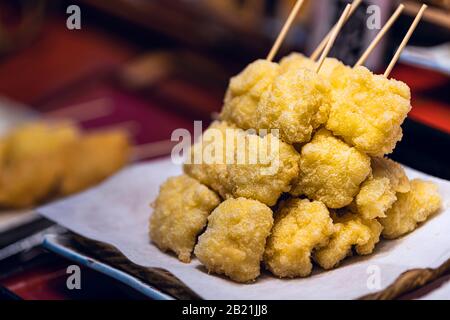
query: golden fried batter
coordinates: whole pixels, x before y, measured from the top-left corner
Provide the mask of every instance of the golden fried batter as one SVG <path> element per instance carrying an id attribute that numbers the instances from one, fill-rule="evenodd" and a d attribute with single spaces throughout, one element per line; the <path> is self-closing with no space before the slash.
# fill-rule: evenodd
<path id="1" fill-rule="evenodd" d="M 208 226 L 206 231 L 200 237 L 194 251 L 195 255 L 206 268 L 211 272 L 219 274 L 225 274 L 233 280 L 239 282 L 247 282 L 255 280 L 260 275 L 260 263 L 262 260 L 267 237 L 269 236 L 273 223 L 272 211 L 269 207 L 255 200 L 251 200 L 243 198 L 229 199 L 220 204 L 211 214 L 208 219 Z"/>
<path id="2" fill-rule="evenodd" d="M 38 203 L 50 196 L 57 188 L 62 168 L 62 160 L 54 155 L 47 156 L 36 156 L 26 159 L 20 159 L 10 163 L 7 167 L 0 169 L 0 207 L 17 209 L 22 208 L 26 208 Z"/>
<path id="3" fill-rule="evenodd" d="M 402 137 L 401 125 L 411 108 L 410 99 L 411 99 L 409 87 L 402 82 L 391 79 L 387 79 L 381 75 L 375 75 L 364 67 L 356 67 L 351 72 L 347 72 L 347 66 L 338 66 L 333 69 L 330 79 L 333 87 L 333 100 L 329 117 L 326 128 L 344 139 L 347 143 L 372 156 L 382 156 L 393 151 L 396 144 Z"/>
<path id="4" fill-rule="evenodd" d="M 224 122 L 215 122 L 203 135 L 203 139 L 192 148 L 190 163 L 185 163 L 184 169 L 186 173 L 219 193 L 223 198 L 238 197 L 243 197 L 257 200 L 270 206 L 274 206 L 282 193 L 290 190 L 292 181 L 299 175 L 299 155 L 292 146 L 281 141 L 271 134 L 261 137 L 233 127 Z M 200 163 L 194 164 L 195 154 L 200 158 L 200 154 L 204 156 Z M 208 161 L 211 157 L 204 157 L 210 154 L 214 155 L 214 162 Z"/>
<path id="5" fill-rule="evenodd" d="M 396 194 L 392 187 L 389 179 L 385 177 L 377 177 L 375 178 L 370 178 L 362 184 L 360 191 L 356 197 L 356 204 L 358 213 L 365 219 L 373 219 L 381 217 L 384 217 L 387 210 L 392 207 L 393 203 L 397 200 Z"/>
<path id="6" fill-rule="evenodd" d="M 411 180 L 411 190 L 406 193 L 397 193 L 398 200 L 393 204 L 392 208 L 387 211 L 386 217 L 379 220 L 384 227 L 383 234 L 384 238 L 394 239 L 406 234 L 416 229 L 419 223 L 426 221 L 429 217 L 440 209 L 441 205 L 441 198 L 438 192 L 438 188 L 434 183 L 423 181 L 419 179 Z"/>
<path id="7" fill-rule="evenodd" d="M 403 193 L 410 191 L 410 183 L 408 178 L 402 166 L 398 163 L 390 159 L 386 158 L 372 158 L 371 161 L 372 170 L 372 174 L 374 178 L 387 178 L 390 180 L 390 184 L 393 191 Z"/>
<path id="8" fill-rule="evenodd" d="M 68 123 L 55 123 L 33 122 L 32 123 L 28 123 L 14 130 L 5 138 L 6 144 L 6 158 L 9 163 L 25 159 L 30 159 L 36 156 L 45 156 L 60 152 L 66 152 L 62 150 L 79 139 L 80 133 L 78 128 Z"/>
<path id="9" fill-rule="evenodd" d="M 76 143 L 72 144 L 65 156 L 65 165 L 60 190 L 63 195 L 66 195 L 78 192 L 98 183 L 116 172 L 124 166 L 129 161 L 130 146 L 127 134 L 121 131 L 110 131 L 108 132 L 102 132 L 87 134 L 80 139 Z"/>
<path id="10" fill-rule="evenodd" d="M 3 168 L 6 158 L 6 145 L 4 141 L 0 140 L 0 173 Z"/>
<path id="11" fill-rule="evenodd" d="M 341 208 L 351 203 L 354 196 L 358 193 L 360 185 L 367 177 L 370 173 L 370 161 L 369 157 L 338 139 L 325 129 L 321 129 L 315 135 L 312 141 L 302 147 L 300 161 L 300 174 L 296 185 L 291 192 L 295 196 L 303 194 L 312 199 L 324 202 L 327 207 L 332 208 Z"/>
<path id="12" fill-rule="evenodd" d="M 342 216 L 334 215 L 333 216 L 335 231 L 328 245 L 323 248 L 316 251 L 314 255 L 314 259 L 319 265 L 325 269 L 331 269 L 338 266 L 340 262 L 348 256 L 352 254 L 352 248 L 355 247 L 356 251 L 359 255 L 366 255 L 372 253 L 376 245 L 379 241 L 382 228 L 381 224 L 376 219 L 370 220 L 365 220 L 358 215 L 350 212 L 345 212 Z"/>
<path id="13" fill-rule="evenodd" d="M 169 250 L 177 254 L 179 260 L 186 263 L 190 262 L 192 252 L 196 242 L 197 237 L 206 225 L 208 216 L 215 207 L 219 205 L 220 199 L 214 192 L 194 179 L 185 175 L 169 178 L 165 183 L 161 185 L 159 195 L 152 205 L 154 209 L 150 219 L 150 237 L 161 250 Z"/>
<path id="14" fill-rule="evenodd" d="M 306 68 L 312 71 L 315 71 L 316 67 L 316 63 L 314 61 L 300 53 L 294 52 L 284 57 L 280 60 L 280 73 L 283 73 L 289 71 L 289 70 Z"/>
<path id="15" fill-rule="evenodd" d="M 281 204 L 276 215 L 273 229 L 267 243 L 264 258 L 265 263 L 269 270 L 275 275 L 281 277 L 305 277 L 311 274 L 312 268 L 311 255 L 313 250 L 327 245 L 330 237 L 334 231 L 333 221 L 327 208 L 322 202 L 316 201 L 311 202 L 306 199 L 302 200 L 297 198 L 292 198 Z"/>
<path id="16" fill-rule="evenodd" d="M 35 122 L 26 124 L 16 129 L 6 136 L 3 145 L 2 167 L 0 173 L 0 206 L 10 208 L 22 208 L 29 207 L 42 201 L 56 192 L 63 169 L 64 162 L 63 158 L 70 145 L 79 139 L 79 132 L 77 128 L 67 123 L 53 123 Z"/>
<path id="17" fill-rule="evenodd" d="M 263 94 L 257 109 L 257 129 L 279 129 L 281 139 L 286 142 L 291 144 L 296 143 L 302 143 L 310 141 L 313 130 L 327 121 L 330 105 L 330 85 L 320 77 L 313 71 L 303 68 L 291 68 L 276 78 L 270 90 Z"/>
<path id="18" fill-rule="evenodd" d="M 228 90 L 225 96 L 224 104 L 221 115 L 221 119 L 231 122 L 243 129 L 257 128 L 256 113 L 257 106 L 263 93 L 268 90 L 278 73 L 279 65 L 275 63 L 264 60 L 257 60 L 249 65 L 239 74 L 231 79 Z"/>

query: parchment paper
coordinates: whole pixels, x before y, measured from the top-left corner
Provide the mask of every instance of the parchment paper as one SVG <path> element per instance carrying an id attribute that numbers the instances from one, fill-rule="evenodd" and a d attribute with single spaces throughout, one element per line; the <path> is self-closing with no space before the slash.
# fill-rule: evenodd
<path id="1" fill-rule="evenodd" d="M 129 167 L 110 179 L 100 186 L 83 193 L 38 209 L 42 215 L 85 237 L 113 245 L 135 263 L 147 267 L 159 267 L 171 272 L 204 299 L 353 299 L 383 289 L 394 281 L 402 273 L 411 268 L 437 267 L 450 258 L 450 182 L 428 176 L 408 168 L 407 173 L 410 178 L 419 177 L 435 181 L 439 186 L 440 193 L 444 198 L 444 209 L 413 233 L 398 240 L 384 241 L 378 245 L 375 254 L 365 257 L 354 257 L 347 260 L 340 268 L 328 272 L 316 270 L 311 277 L 300 279 L 284 280 L 275 278 L 266 272 L 253 284 L 237 284 L 221 276 L 209 275 L 195 258 L 190 264 L 181 263 L 172 255 L 162 252 L 151 243 L 148 236 L 148 222 L 151 211 L 149 205 L 156 197 L 160 184 L 170 176 L 180 174 L 181 168 L 173 164 L 169 158 Z"/>

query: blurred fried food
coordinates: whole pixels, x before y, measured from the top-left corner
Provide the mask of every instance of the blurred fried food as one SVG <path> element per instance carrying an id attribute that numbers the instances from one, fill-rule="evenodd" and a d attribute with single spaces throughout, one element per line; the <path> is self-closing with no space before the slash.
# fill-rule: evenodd
<path id="1" fill-rule="evenodd" d="M 27 159 L 31 159 L 35 156 L 48 156 L 46 155 L 57 153 L 79 139 L 81 134 L 78 128 L 69 122 L 57 122 L 53 123 L 37 122 L 31 122 L 19 127 L 6 136 L 6 161 L 10 163 L 21 160 Z"/>
<path id="2" fill-rule="evenodd" d="M 60 158 L 51 155 L 49 156 L 36 156 L 31 159 L 20 159 L 10 164 L 0 172 L 0 207 L 13 208 L 26 208 L 38 203 L 56 193 L 62 168 L 62 162 Z"/>
<path id="3" fill-rule="evenodd" d="M 200 237 L 194 251 L 195 255 L 206 268 L 211 272 L 219 274 L 223 274 L 238 282 L 249 282 L 254 280 L 260 275 L 260 264 L 262 260 L 267 238 L 273 225 L 273 214 L 271 209 L 258 201 L 241 198 L 229 199 L 221 203 L 211 214 L 208 219 L 208 226 L 206 230 Z"/>
<path id="4" fill-rule="evenodd" d="M 127 135 L 122 132 L 83 134 L 78 127 L 68 122 L 47 122 L 39 121 L 25 124 L 15 129 L 5 136 L 0 143 L 0 207 L 7 208 L 21 208 L 30 207 L 52 197 L 74 193 L 99 182 L 122 167 L 128 161 L 129 144 Z"/>
<path id="5" fill-rule="evenodd" d="M 313 266 L 311 260 L 313 250 L 327 245 L 330 238 L 334 231 L 333 221 L 327 208 L 322 202 L 316 201 L 310 201 L 306 199 L 291 198 L 280 205 L 275 217 L 274 227 L 268 240 L 264 256 L 264 261 L 268 269 L 275 275 L 279 277 L 305 277 L 311 274 Z"/>
<path id="6" fill-rule="evenodd" d="M 150 236 L 160 249 L 172 251 L 177 254 L 179 260 L 186 263 L 190 262 L 191 254 L 196 243 L 197 237 L 205 227 L 207 223 L 207 219 L 213 209 L 219 205 L 220 199 L 214 192 L 192 178 L 186 175 L 182 175 L 175 177 L 169 178 L 165 183 L 161 185 L 159 194 L 152 206 L 154 210 L 150 220 Z"/>
<path id="7" fill-rule="evenodd" d="M 61 195 L 67 195 L 75 193 L 85 189 L 102 181 L 113 174 L 126 165 L 130 157 L 130 145 L 128 135 L 124 132 L 119 130 L 115 131 L 109 131 L 86 134 L 80 139 L 76 143 L 72 144 L 65 157 L 65 162 L 60 189 Z"/>

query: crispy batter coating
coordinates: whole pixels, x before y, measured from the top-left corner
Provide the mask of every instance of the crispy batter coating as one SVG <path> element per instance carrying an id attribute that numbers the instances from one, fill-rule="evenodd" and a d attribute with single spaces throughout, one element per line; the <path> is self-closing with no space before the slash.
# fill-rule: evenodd
<path id="1" fill-rule="evenodd" d="M 35 156 L 31 159 L 20 159 L 10 163 L 6 168 L 0 169 L 0 207 L 17 209 L 30 207 L 40 202 L 56 191 L 59 181 L 60 174 L 62 170 L 62 163 L 61 159 L 53 155 L 47 156 Z"/>
<path id="2" fill-rule="evenodd" d="M 340 66 L 333 69 L 330 79 L 333 87 L 333 100 L 326 128 L 344 139 L 347 143 L 372 156 L 382 156 L 392 152 L 397 142 L 401 140 L 402 134 L 401 125 L 411 108 L 410 101 L 411 97 L 409 87 L 402 82 L 391 79 L 387 79 L 381 75 L 375 75 L 364 67 L 356 67 L 351 72 L 347 72 L 348 67 Z"/>
<path id="3" fill-rule="evenodd" d="M 298 176 L 300 156 L 291 145 L 286 144 L 271 134 L 267 134 L 263 137 L 240 130 L 224 122 L 215 122 L 203 135 L 203 139 L 192 148 L 190 163 L 185 163 L 184 169 L 186 173 L 219 193 L 223 198 L 238 197 L 243 197 L 257 200 L 269 206 L 275 205 L 281 194 L 290 190 L 293 180 Z M 214 161 L 207 160 L 209 154 L 214 154 Z M 200 159 L 199 163 L 195 164 L 195 158 Z M 202 160 L 200 154 L 204 156 Z"/>
<path id="4" fill-rule="evenodd" d="M 372 253 L 376 245 L 379 241 L 382 228 L 381 224 L 376 219 L 366 220 L 357 215 L 350 212 L 346 212 L 342 215 L 333 215 L 335 231 L 328 245 L 323 248 L 316 251 L 314 255 L 314 259 L 319 265 L 325 269 L 331 269 L 338 266 L 340 262 L 348 256 L 352 254 L 352 248 L 355 247 L 356 251 L 359 255 L 366 255 Z"/>
<path id="5" fill-rule="evenodd" d="M 280 64 L 280 73 L 286 72 L 287 70 L 305 68 L 315 72 L 317 67 L 317 63 L 309 58 L 300 53 L 293 52 L 287 56 L 281 59 Z M 336 78 L 342 76 L 342 72 L 350 73 L 353 69 L 347 66 L 346 66 L 340 61 L 334 58 L 326 58 L 323 63 L 319 72 L 319 75 L 328 80 L 333 82 L 333 76 Z M 342 68 L 340 69 L 341 74 L 333 72 L 336 67 Z M 334 79 L 338 81 L 340 79 Z"/>
<path id="6" fill-rule="evenodd" d="M 65 152 L 64 148 L 78 140 L 80 136 L 79 128 L 69 123 L 56 123 L 30 122 L 14 130 L 5 138 L 6 144 L 6 158 L 9 163 L 25 159 L 30 159 L 36 156 L 46 156 L 46 155 L 58 152 Z"/>
<path id="7" fill-rule="evenodd" d="M 118 171 L 128 162 L 130 150 L 130 146 L 127 134 L 118 130 L 117 131 L 99 132 L 85 135 L 75 143 L 71 145 L 71 147 L 66 153 L 64 170 L 60 190 L 63 195 L 66 195 L 78 192 L 96 184 Z"/>
<path id="8" fill-rule="evenodd" d="M 6 143 L 2 140 L 0 140 L 0 171 L 2 170 L 6 159 Z"/>
<path id="9" fill-rule="evenodd" d="M 394 239 L 406 234 L 416 229 L 419 223 L 426 221 L 429 217 L 440 209 L 442 200 L 439 194 L 437 186 L 431 182 L 423 181 L 419 179 L 411 180 L 411 190 L 406 193 L 397 193 L 398 200 L 393 204 L 392 208 L 387 211 L 385 218 L 380 219 L 380 223 L 384 226 L 383 235 L 385 238 Z"/>
<path id="10" fill-rule="evenodd" d="M 280 73 L 283 73 L 293 69 L 299 69 L 306 68 L 313 71 L 316 69 L 316 64 L 314 61 L 300 53 L 296 52 L 294 52 L 284 57 L 280 60 Z"/>
<path id="11" fill-rule="evenodd" d="M 186 175 L 176 176 L 169 178 L 165 183 L 161 185 L 159 194 L 152 206 L 154 209 L 150 219 L 150 236 L 152 240 L 161 250 L 169 250 L 177 254 L 179 260 L 186 263 L 190 262 L 192 252 L 198 236 L 207 224 L 207 218 L 213 209 L 219 205 L 220 199 L 214 192 L 194 179 Z"/>
<path id="12" fill-rule="evenodd" d="M 280 133 L 280 138 L 284 141 L 291 144 L 296 143 L 302 143 L 310 141 L 313 130 L 317 128 L 327 121 L 330 105 L 330 85 L 314 72 L 305 68 L 292 68 L 277 76 L 270 90 L 264 93 L 257 108 L 257 129 L 279 129 Z"/>
<path id="13" fill-rule="evenodd" d="M 239 282 L 249 282 L 254 280 L 260 275 L 260 262 L 262 261 L 266 240 L 273 225 L 273 214 L 270 208 L 260 202 L 243 198 L 229 199 L 220 204 L 211 214 L 208 219 L 208 226 L 206 231 L 200 237 L 194 251 L 195 255 L 206 268 L 211 272 L 219 274 L 224 274 L 233 280 Z"/>
<path id="14" fill-rule="evenodd" d="M 281 204 L 276 215 L 273 229 L 267 243 L 264 258 L 265 263 L 269 270 L 275 275 L 279 277 L 305 277 L 311 274 L 312 270 L 311 254 L 314 249 L 327 245 L 330 237 L 334 231 L 333 221 L 327 208 L 322 202 L 316 201 L 311 202 L 305 199 L 292 198 Z"/>
<path id="15" fill-rule="evenodd" d="M 257 123 L 256 112 L 257 106 L 263 93 L 269 89 L 278 73 L 279 65 L 275 63 L 264 60 L 257 60 L 250 64 L 239 74 L 231 79 L 225 98 L 224 104 L 221 115 L 221 119 L 231 122 L 243 129 L 257 128 Z"/>
<path id="16" fill-rule="evenodd" d="M 372 170 L 372 174 L 374 178 L 387 178 L 390 180 L 390 184 L 393 191 L 403 193 L 407 192 L 411 189 L 409 180 L 402 166 L 398 163 L 390 159 L 386 158 L 372 158 L 371 161 Z"/>
<path id="17" fill-rule="evenodd" d="M 388 209 L 392 207 L 393 203 L 397 200 L 396 194 L 392 187 L 389 179 L 385 177 L 376 177 L 374 178 L 370 178 L 362 184 L 360 191 L 356 197 L 356 204 L 358 213 L 365 219 L 373 219 L 386 216 L 385 214 Z"/>
<path id="18" fill-rule="evenodd" d="M 67 123 L 53 123 L 35 122 L 26 124 L 14 130 L 6 136 L 2 143 L 3 147 L 2 166 L 0 173 L 0 206 L 10 208 L 26 208 L 39 203 L 56 192 L 63 169 L 64 161 L 64 156 L 71 144 L 79 139 L 79 129 Z"/>
<path id="19" fill-rule="evenodd" d="M 341 208 L 351 203 L 354 196 L 358 193 L 360 185 L 367 177 L 370 173 L 370 158 L 356 149 L 348 145 L 335 137 L 327 129 L 321 129 L 316 133 L 311 142 L 303 146 L 301 151 L 300 166 L 300 174 L 296 185 L 291 192 L 295 196 L 303 194 L 312 199 L 324 202 L 327 207 L 332 208 Z"/>

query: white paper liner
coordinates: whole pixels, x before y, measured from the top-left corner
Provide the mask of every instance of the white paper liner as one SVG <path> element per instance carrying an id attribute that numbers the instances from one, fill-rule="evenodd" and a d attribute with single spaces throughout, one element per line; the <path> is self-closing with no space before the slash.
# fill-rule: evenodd
<path id="1" fill-rule="evenodd" d="M 167 178 L 181 173 L 181 166 L 174 165 L 169 158 L 129 167 L 110 179 L 100 186 L 80 194 L 38 209 L 42 215 L 85 237 L 113 245 L 134 263 L 147 267 L 156 267 L 168 270 L 204 299 L 354 299 L 383 289 L 393 282 L 401 273 L 413 268 L 436 268 L 450 258 L 450 182 L 429 176 L 411 169 L 406 169 L 409 178 L 421 178 L 433 181 L 438 184 L 440 193 L 444 199 L 443 209 L 414 232 L 400 239 L 391 241 L 382 241 L 377 247 L 373 255 L 362 257 L 353 257 L 346 260 L 341 267 L 330 271 L 315 270 L 311 277 L 296 279 L 279 279 L 264 271 L 254 284 L 239 284 L 217 275 L 209 275 L 195 258 L 190 264 L 181 263 L 173 255 L 162 252 L 150 242 L 148 234 L 148 221 L 152 211 L 149 205 L 156 197 L 160 186 Z M 375 280 L 378 274 L 380 281 Z"/>

